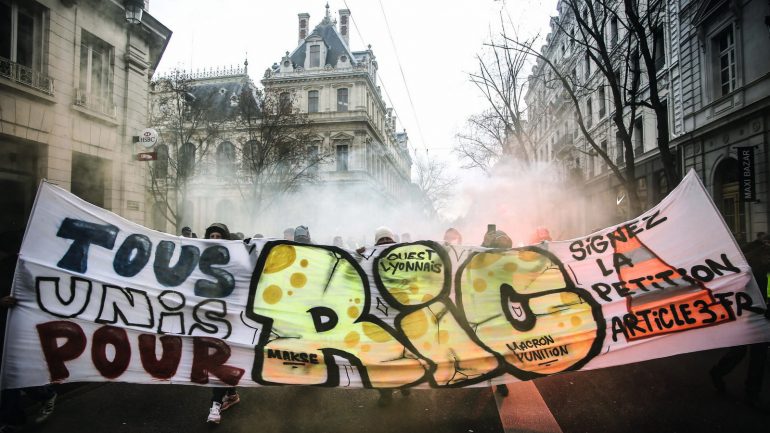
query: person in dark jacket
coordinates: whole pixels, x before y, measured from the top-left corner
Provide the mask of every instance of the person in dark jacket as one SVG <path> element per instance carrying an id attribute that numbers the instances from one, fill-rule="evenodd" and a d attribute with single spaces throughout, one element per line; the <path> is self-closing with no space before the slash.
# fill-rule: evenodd
<path id="1" fill-rule="evenodd" d="M 301 225 L 295 228 L 293 238 L 295 242 L 307 244 L 312 244 L 312 243 L 308 227 Z"/>
<path id="2" fill-rule="evenodd" d="M 375 246 L 392 244 L 396 243 L 394 239 L 395 236 L 392 230 L 383 226 L 376 229 L 375 234 Z M 387 406 L 391 404 L 393 399 L 393 390 L 389 388 L 378 388 L 379 395 L 378 406 Z M 400 391 L 403 396 L 407 396 L 410 395 L 410 390 L 406 388 L 402 388 Z M 357 250 L 360 255 L 364 252 L 366 248 L 362 247 Z"/>
<path id="3" fill-rule="evenodd" d="M 218 424 L 221 422 L 221 413 L 231 407 L 240 402 L 240 398 L 235 387 L 216 387 L 212 389 L 211 408 L 206 422 Z M 222 223 L 213 223 L 205 230 L 205 239 L 212 239 L 231 240 L 231 234 L 227 226 Z"/>
<path id="4" fill-rule="evenodd" d="M 504 231 L 495 229 L 488 229 L 482 242 L 481 246 L 486 248 L 503 249 L 508 249 L 512 248 L 512 241 L 508 235 Z M 500 396 L 505 397 L 509 396 L 509 391 L 506 385 L 496 385 L 496 391 Z M 492 225 L 488 226 L 492 228 Z"/>
<path id="5" fill-rule="evenodd" d="M 749 362 L 745 386 L 745 395 L 747 403 L 753 406 L 759 405 L 760 393 L 764 379 L 764 372 L 767 359 L 767 343 L 757 343 L 749 345 L 737 346 L 730 349 L 709 372 L 712 382 L 718 393 L 722 394 L 726 393 L 726 385 L 723 378 L 732 371 L 742 360 L 748 351 L 749 357 Z M 770 241 L 766 238 L 758 238 L 744 246 L 743 252 L 762 293 L 766 295 L 768 280 L 768 272 L 770 272 Z M 765 317 L 770 319 L 769 310 L 765 310 Z"/>

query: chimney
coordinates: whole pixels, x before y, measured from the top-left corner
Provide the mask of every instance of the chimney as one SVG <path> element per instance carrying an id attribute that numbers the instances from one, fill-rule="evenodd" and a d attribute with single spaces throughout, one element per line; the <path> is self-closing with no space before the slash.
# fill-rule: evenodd
<path id="1" fill-rule="evenodd" d="M 298 43 L 302 43 L 303 40 L 308 36 L 309 22 L 310 15 L 307 13 L 299 13 L 298 16 Z"/>
<path id="2" fill-rule="evenodd" d="M 349 43 L 350 19 L 350 9 L 341 9 L 338 11 L 339 15 L 339 20 L 340 20 L 339 24 L 340 34 L 346 46 L 349 47 Z"/>

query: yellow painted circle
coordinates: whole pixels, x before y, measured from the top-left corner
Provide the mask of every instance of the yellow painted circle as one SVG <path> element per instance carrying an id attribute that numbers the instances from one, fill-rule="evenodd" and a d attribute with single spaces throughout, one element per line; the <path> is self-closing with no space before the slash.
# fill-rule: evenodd
<path id="1" fill-rule="evenodd" d="M 363 332 L 367 337 L 373 341 L 380 343 L 391 341 L 392 337 L 389 333 L 379 326 L 373 323 L 369 322 L 362 322 L 362 328 Z"/>
<path id="2" fill-rule="evenodd" d="M 478 292 L 482 292 L 486 290 L 487 288 L 487 284 L 485 280 L 481 278 L 478 278 L 473 281 L 473 286 L 474 290 Z"/>
<path id="3" fill-rule="evenodd" d="M 402 291 L 391 291 L 392 296 L 400 303 L 404 305 L 408 305 L 410 304 L 410 300 L 408 294 Z"/>
<path id="4" fill-rule="evenodd" d="M 271 250 L 266 261 L 264 272 L 268 274 L 278 272 L 285 269 L 293 264 L 296 259 L 296 251 L 294 246 L 290 245 L 279 245 Z"/>
<path id="5" fill-rule="evenodd" d="M 293 291 L 289 290 L 290 291 L 287 291 L 288 296 L 292 296 L 293 295 Z"/>
<path id="6" fill-rule="evenodd" d="M 360 298 L 355 298 L 354 302 L 357 304 L 359 304 L 361 302 Z"/>
<path id="7" fill-rule="evenodd" d="M 581 325 L 582 321 L 580 317 L 575 315 L 576 316 L 572 316 L 570 320 L 571 324 L 573 327 L 577 327 Z"/>
<path id="8" fill-rule="evenodd" d="M 361 352 L 368 352 L 371 348 L 371 346 L 367 344 L 362 344 L 360 348 Z"/>
<path id="9" fill-rule="evenodd" d="M 422 301 L 424 303 L 429 301 L 433 299 L 434 298 L 433 294 L 428 293 L 423 296 Z"/>
<path id="10" fill-rule="evenodd" d="M 280 301 L 282 297 L 282 290 L 279 286 L 275 285 L 270 285 L 264 290 L 263 295 L 263 300 L 267 303 L 272 305 Z"/>
<path id="11" fill-rule="evenodd" d="M 425 350 L 429 350 L 431 349 L 431 345 L 429 341 L 428 343 L 427 341 L 423 343 L 423 347 Z"/>
<path id="12" fill-rule="evenodd" d="M 518 266 L 516 263 L 512 262 L 509 262 L 504 264 L 503 269 L 507 272 L 513 273 L 517 271 L 518 270 Z"/>
<path id="13" fill-rule="evenodd" d="M 428 320 L 424 311 L 418 310 L 404 317 L 404 319 L 401 323 L 402 330 L 407 336 L 409 338 L 413 340 L 420 338 L 428 331 Z"/>
<path id="14" fill-rule="evenodd" d="M 468 265 L 468 269 L 478 269 L 485 268 L 493 264 L 502 258 L 502 256 L 498 254 L 480 253 L 473 257 Z"/>
<path id="15" fill-rule="evenodd" d="M 538 253 L 533 251 L 520 251 L 518 255 L 518 258 L 523 261 L 528 262 L 536 261 L 542 256 Z"/>
<path id="16" fill-rule="evenodd" d="M 564 292 L 560 293 L 560 299 L 563 305 L 569 305 L 576 304 L 580 302 L 578 295 L 574 293 L 570 292 Z"/>
<path id="17" fill-rule="evenodd" d="M 412 294 L 416 294 L 419 290 L 419 288 L 417 285 L 413 284 L 409 286 L 409 289 Z"/>
<path id="18" fill-rule="evenodd" d="M 293 273 L 290 278 L 290 282 L 292 286 L 296 288 L 300 288 L 304 287 L 307 282 L 307 278 L 305 274 L 303 273 Z"/>
<path id="19" fill-rule="evenodd" d="M 440 344 L 446 344 L 449 340 L 449 331 L 445 330 L 442 330 L 438 332 L 438 340 Z"/>
<path id="20" fill-rule="evenodd" d="M 347 311 L 347 314 L 349 317 L 354 319 L 358 317 L 359 313 L 359 309 L 355 306 L 350 306 Z"/>
<path id="21" fill-rule="evenodd" d="M 301 267 L 303 267 L 303 268 L 308 266 L 308 260 L 306 259 L 302 259 L 300 262 Z"/>
<path id="22" fill-rule="evenodd" d="M 358 344 L 360 338 L 358 333 L 354 331 L 351 331 L 345 336 L 344 341 L 347 347 L 352 347 Z"/>

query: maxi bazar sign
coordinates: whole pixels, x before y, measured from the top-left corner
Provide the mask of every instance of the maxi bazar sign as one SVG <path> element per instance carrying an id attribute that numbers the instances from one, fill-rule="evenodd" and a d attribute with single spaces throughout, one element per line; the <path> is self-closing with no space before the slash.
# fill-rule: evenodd
<path id="1" fill-rule="evenodd" d="M 665 200 L 639 218 L 580 238 L 506 250 L 441 245 L 430 240 L 368 248 L 362 254 L 330 246 L 302 244 L 275 239 L 254 239 L 250 243 L 177 237 L 149 230 L 87 203 L 48 182 L 41 185 L 21 251 L 12 289 L 19 302 L 10 315 L 3 365 L 3 387 L 18 388 L 57 382 L 114 380 L 138 383 L 183 383 L 220 386 L 315 385 L 338 387 L 466 387 L 525 380 L 567 371 L 586 370 L 725 346 L 770 341 L 770 330 L 763 316 L 765 305 L 743 257 L 696 176 L 691 172 Z"/>

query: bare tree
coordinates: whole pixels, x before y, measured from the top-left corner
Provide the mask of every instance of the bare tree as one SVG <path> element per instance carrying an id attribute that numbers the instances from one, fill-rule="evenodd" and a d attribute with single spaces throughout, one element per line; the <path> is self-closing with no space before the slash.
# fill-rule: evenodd
<path id="1" fill-rule="evenodd" d="M 275 203 L 277 199 L 297 190 L 301 186 L 318 180 L 320 166 L 331 159 L 331 152 L 323 144 L 307 114 L 299 111 L 293 93 L 286 91 L 264 91 L 251 87 L 244 87 L 239 103 L 239 115 L 236 128 L 242 132 L 240 147 L 243 177 L 240 184 L 243 197 L 254 207 L 253 211 L 264 211 Z"/>
<path id="2" fill-rule="evenodd" d="M 637 191 L 634 132 L 634 126 L 641 99 L 641 70 L 638 48 L 629 37 L 624 41 L 616 41 L 610 23 L 614 17 L 619 26 L 624 24 L 618 12 L 618 3 L 600 0 L 594 3 L 594 7 L 588 7 L 589 3 L 580 2 L 576 0 L 564 0 L 563 5 L 570 13 L 569 24 L 562 20 L 554 20 L 557 34 L 572 46 L 579 47 L 565 59 L 552 59 L 546 54 L 533 49 L 531 43 L 506 37 L 502 48 L 512 50 L 535 57 L 538 63 L 536 75 L 548 85 L 558 83 L 575 112 L 575 121 L 591 152 L 601 158 L 624 187 L 629 201 L 630 213 L 639 214 L 642 208 Z M 592 119 L 586 117 L 585 107 L 586 97 L 594 93 L 601 85 L 610 91 L 612 108 L 612 122 L 616 131 L 616 138 L 622 143 L 623 157 L 615 162 L 591 133 Z M 582 61 L 585 73 L 582 79 L 575 72 L 575 65 Z M 591 67 L 595 67 L 598 74 L 594 77 Z M 582 60 L 578 54 L 584 54 Z"/>
<path id="3" fill-rule="evenodd" d="M 503 121 L 498 117 L 494 111 L 487 111 L 470 116 L 467 120 L 464 129 L 456 134 L 457 143 L 454 150 L 463 162 L 463 169 L 477 168 L 487 173 L 502 156 L 506 145 L 506 129 Z"/>
<path id="4" fill-rule="evenodd" d="M 440 161 L 426 157 L 418 157 L 415 161 L 416 176 L 415 183 L 429 203 L 425 203 L 427 208 L 431 208 L 436 212 L 440 212 L 446 207 L 448 199 L 452 196 L 453 188 L 457 181 L 456 177 L 447 174 L 446 169 L 446 164 Z"/>
<path id="5" fill-rule="evenodd" d="M 180 226 L 191 217 L 186 206 L 190 183 L 196 173 L 196 167 L 200 167 L 207 157 L 213 142 L 221 133 L 224 125 L 229 119 L 220 112 L 215 111 L 212 102 L 213 95 L 195 91 L 195 80 L 183 71 L 176 70 L 152 83 L 151 122 L 159 131 L 158 145 L 156 149 L 157 159 L 149 167 L 150 186 L 149 191 L 156 205 L 162 205 L 161 213 L 167 221 L 171 223 L 176 233 L 180 231 Z"/>
<path id="6" fill-rule="evenodd" d="M 678 183 L 681 177 L 676 165 L 676 160 L 670 149 L 668 117 L 668 110 L 666 101 L 661 98 L 660 89 L 657 77 L 658 72 L 665 64 L 665 23 L 666 3 L 662 0 L 655 0 L 644 2 L 637 0 L 624 0 L 624 13 L 628 24 L 627 28 L 630 36 L 637 45 L 641 56 L 644 62 L 644 71 L 649 88 L 648 97 L 639 101 L 640 105 L 653 109 L 656 118 L 657 138 L 657 146 L 663 165 L 668 185 L 672 188 Z M 603 8 L 607 7 L 603 0 L 600 4 Z"/>
<path id="7" fill-rule="evenodd" d="M 466 167 L 476 167 L 486 171 L 501 157 L 510 157 L 520 162 L 527 164 L 534 160 L 534 144 L 529 134 L 530 125 L 526 121 L 524 98 L 528 84 L 529 56 L 527 52 L 507 49 L 499 43 L 507 39 L 506 27 L 501 16 L 501 40 L 487 44 L 488 52 L 476 55 L 478 70 L 469 74 L 470 81 L 477 87 L 488 104 L 488 108 L 482 113 L 469 117 L 465 131 L 458 133 L 458 144 L 456 151 L 466 163 Z M 528 43 L 533 44 L 536 38 L 531 38 Z"/>

